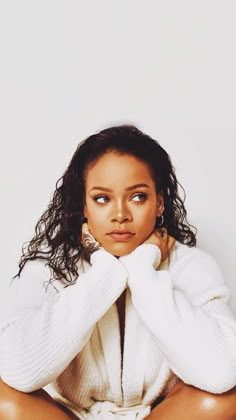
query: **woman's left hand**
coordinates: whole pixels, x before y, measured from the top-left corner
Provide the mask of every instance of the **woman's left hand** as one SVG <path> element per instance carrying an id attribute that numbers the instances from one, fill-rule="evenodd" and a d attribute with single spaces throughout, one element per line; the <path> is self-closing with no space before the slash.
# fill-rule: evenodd
<path id="1" fill-rule="evenodd" d="M 89 230 L 88 224 L 87 223 L 83 223 L 82 228 L 82 244 L 84 248 L 89 254 L 90 255 L 94 253 L 95 251 L 102 250 L 103 248 L 100 243 L 96 241 L 96 240 L 93 236 Z"/>
<path id="2" fill-rule="evenodd" d="M 175 239 L 172 236 L 168 235 L 167 229 L 165 228 L 160 228 L 155 230 L 154 230 L 144 243 L 145 244 L 152 244 L 158 246 L 161 252 L 161 262 L 165 261 L 169 256 L 172 249 L 175 243 Z"/>

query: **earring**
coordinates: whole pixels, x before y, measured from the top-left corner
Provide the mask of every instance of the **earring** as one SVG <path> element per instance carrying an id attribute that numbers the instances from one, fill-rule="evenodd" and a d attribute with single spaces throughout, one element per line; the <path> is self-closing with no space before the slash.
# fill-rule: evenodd
<path id="1" fill-rule="evenodd" d="M 162 215 L 157 217 L 156 220 L 156 227 L 160 227 L 163 226 L 164 222 L 164 218 L 163 213 Z"/>
<path id="2" fill-rule="evenodd" d="M 89 222 L 88 221 L 88 219 L 87 218 L 83 216 L 82 219 L 82 224 L 85 223 Z"/>

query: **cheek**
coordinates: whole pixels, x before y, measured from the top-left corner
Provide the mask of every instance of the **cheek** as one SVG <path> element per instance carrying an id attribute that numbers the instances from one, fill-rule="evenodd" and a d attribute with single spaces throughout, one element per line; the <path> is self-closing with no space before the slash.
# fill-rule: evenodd
<path id="1" fill-rule="evenodd" d="M 146 211 L 141 215 L 140 215 L 138 224 L 139 228 L 139 231 L 143 238 L 145 238 L 145 239 L 151 234 L 155 227 L 156 221 L 156 212 L 152 209 L 154 208 L 150 208 Z"/>
<path id="2" fill-rule="evenodd" d="M 156 218 L 151 218 L 148 220 L 146 220 L 145 226 L 144 226 L 142 230 L 143 230 L 143 232 L 146 237 L 145 239 L 152 233 L 155 227 L 156 222 Z"/>
<path id="3" fill-rule="evenodd" d="M 143 222 L 144 227 L 147 226 L 154 225 L 156 221 L 156 208 L 155 210 L 154 206 L 150 206 L 149 208 L 145 209 L 145 210 L 142 214 L 140 218 L 140 222 L 142 218 L 142 224 Z"/>
<path id="4" fill-rule="evenodd" d="M 84 209 L 84 213 L 86 217 L 91 224 L 93 223 L 93 220 L 95 220 L 97 216 L 97 214 L 94 204 L 90 198 L 86 199 L 86 204 Z"/>
<path id="5" fill-rule="evenodd" d="M 87 214 L 88 224 L 89 230 L 90 230 L 92 234 L 97 236 L 98 233 L 102 231 L 102 228 L 104 228 L 104 217 L 101 212 L 96 211 L 92 208 L 88 208 L 86 214 Z"/>
<path id="6" fill-rule="evenodd" d="M 147 213 L 145 221 L 146 228 L 152 231 L 153 231 L 156 224 L 156 217 L 157 219 L 156 209 L 153 209 L 153 208 Z"/>

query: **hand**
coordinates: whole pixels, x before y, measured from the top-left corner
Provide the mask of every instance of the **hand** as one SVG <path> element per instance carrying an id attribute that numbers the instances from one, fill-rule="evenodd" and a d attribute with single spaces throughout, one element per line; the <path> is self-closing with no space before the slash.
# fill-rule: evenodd
<path id="1" fill-rule="evenodd" d="M 87 223 L 83 223 L 82 226 L 82 244 L 84 248 L 88 253 L 90 255 L 94 253 L 96 251 L 101 250 L 103 249 L 100 243 L 96 241 L 96 240 L 93 236 L 89 230 L 88 225 Z"/>
<path id="2" fill-rule="evenodd" d="M 175 243 L 175 239 L 169 235 L 168 236 L 167 229 L 163 228 L 159 228 L 155 230 L 154 230 L 144 243 L 147 244 L 153 244 L 159 247 L 159 248 L 161 252 L 161 262 L 165 261 L 169 256 L 172 249 Z"/>

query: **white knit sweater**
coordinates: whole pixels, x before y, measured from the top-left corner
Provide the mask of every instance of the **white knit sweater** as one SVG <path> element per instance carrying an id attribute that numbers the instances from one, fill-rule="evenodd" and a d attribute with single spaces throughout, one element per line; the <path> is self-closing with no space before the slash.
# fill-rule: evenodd
<path id="1" fill-rule="evenodd" d="M 91 258 L 92 266 L 80 264 L 80 272 L 84 270 L 75 284 L 67 287 L 60 281 L 49 281 L 51 274 L 44 262 L 37 260 L 26 264 L 21 276 L 12 283 L 2 311 L 0 327 L 0 373 L 3 380 L 9 385 L 23 392 L 31 392 L 51 383 L 64 403 L 70 405 L 82 419 L 101 419 L 112 418 L 142 419 L 150 412 L 150 404 L 160 395 L 165 395 L 178 378 L 191 385 L 213 393 L 222 393 L 232 388 L 236 383 L 236 323 L 229 306 L 229 291 L 214 260 L 203 251 L 176 243 L 169 262 L 160 264 L 160 250 L 152 244 L 143 244 L 130 254 L 118 259 L 105 251 L 96 251 Z M 123 364 L 121 358 L 119 319 L 115 302 L 126 288 L 125 330 Z"/>

